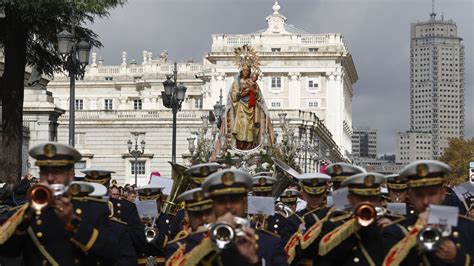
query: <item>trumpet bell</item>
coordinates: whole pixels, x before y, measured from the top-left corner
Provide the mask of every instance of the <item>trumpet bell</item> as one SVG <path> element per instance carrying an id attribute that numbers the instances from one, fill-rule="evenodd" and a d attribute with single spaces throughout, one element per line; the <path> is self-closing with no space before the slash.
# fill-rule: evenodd
<path id="1" fill-rule="evenodd" d="M 226 248 L 230 246 L 234 240 L 236 235 L 234 228 L 230 225 L 226 223 L 217 223 L 213 225 L 212 225 L 210 229 L 210 238 L 212 242 L 213 242 L 217 249 L 221 250 Z"/>
<path id="2" fill-rule="evenodd" d="M 374 222 L 377 215 L 377 214 L 376 210 L 374 206 L 370 204 L 362 204 L 357 207 L 355 211 L 355 215 L 359 224 L 364 227 L 368 226 Z"/>
<path id="3" fill-rule="evenodd" d="M 439 229 L 432 227 L 426 227 L 420 231 L 417 236 L 417 241 L 420 251 L 425 252 L 430 252 L 436 250 L 439 245 L 440 241 L 442 237 L 442 233 Z"/>
<path id="4" fill-rule="evenodd" d="M 148 243 L 149 243 L 155 239 L 157 235 L 157 234 L 156 230 L 152 227 L 149 227 L 145 228 L 145 236 Z"/>
<path id="5" fill-rule="evenodd" d="M 53 193 L 49 187 L 45 185 L 41 184 L 35 184 L 35 185 L 31 187 L 27 194 L 27 198 L 31 205 L 33 209 L 37 210 L 41 210 L 48 205 L 49 205 L 53 198 Z"/>

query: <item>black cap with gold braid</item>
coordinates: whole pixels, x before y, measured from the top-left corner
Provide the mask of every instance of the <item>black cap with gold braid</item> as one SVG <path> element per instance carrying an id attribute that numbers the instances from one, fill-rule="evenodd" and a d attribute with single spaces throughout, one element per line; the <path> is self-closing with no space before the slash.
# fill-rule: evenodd
<path id="1" fill-rule="evenodd" d="M 73 147 L 64 144 L 53 142 L 49 142 L 47 143 L 43 143 L 35 146 L 29 150 L 29 155 L 36 160 L 35 165 L 42 167 L 71 167 L 82 158 L 82 155 Z"/>
<path id="2" fill-rule="evenodd" d="M 400 177 L 408 179 L 408 188 L 414 188 L 436 186 L 441 185 L 445 182 L 445 177 L 449 174 L 451 170 L 449 166 L 443 162 L 432 160 L 419 160 L 421 161 L 416 161 L 406 166 L 400 173 Z"/>
<path id="3" fill-rule="evenodd" d="M 389 175 L 385 176 L 387 184 L 386 184 L 388 189 L 391 190 L 400 191 L 407 190 L 408 188 L 408 182 L 407 178 L 403 177 L 402 177 L 398 174 L 391 174 L 393 175 Z"/>
<path id="4" fill-rule="evenodd" d="M 205 163 L 201 164 L 197 164 L 192 166 L 185 170 L 185 173 L 188 174 L 193 182 L 200 185 L 205 179 L 205 178 L 223 168 L 224 167 L 220 164 L 216 163 Z"/>
<path id="5" fill-rule="evenodd" d="M 307 174 L 303 174 L 296 177 L 298 181 L 299 181 L 303 191 L 308 194 L 313 195 L 319 195 L 325 193 L 327 190 L 328 185 L 327 184 L 331 179 L 332 178 L 328 175 L 321 173 L 305 173 Z"/>
<path id="6" fill-rule="evenodd" d="M 185 204 L 185 208 L 187 211 L 194 212 L 202 211 L 212 209 L 212 201 L 209 196 L 210 195 L 205 194 L 201 188 L 196 188 L 184 192 L 178 196 L 177 201 L 180 202 L 184 202 Z"/>
<path id="7" fill-rule="evenodd" d="M 137 189 L 137 191 L 138 197 L 140 201 L 153 200 L 157 200 L 161 198 L 162 194 L 163 187 L 157 186 L 159 185 L 148 184 Z"/>
<path id="8" fill-rule="evenodd" d="M 348 177 L 361 173 L 366 173 L 365 169 L 362 168 L 357 166 L 346 163 L 333 163 L 335 164 L 328 165 L 325 170 L 327 175 L 331 176 L 331 180 L 334 182 L 341 182 L 348 178 Z"/>
<path id="9" fill-rule="evenodd" d="M 253 186 L 252 190 L 255 192 L 271 192 L 273 188 L 273 186 L 276 182 L 276 179 L 270 176 L 255 176 L 253 177 L 252 178 Z"/>
<path id="10" fill-rule="evenodd" d="M 357 174 L 350 177 L 342 182 L 341 187 L 348 187 L 349 193 L 355 194 L 361 196 L 376 196 L 381 195 L 381 190 L 380 185 L 385 182 L 385 178 L 383 175 L 376 173 L 360 173 L 362 174 Z"/>
<path id="11" fill-rule="evenodd" d="M 285 189 L 281 195 L 280 195 L 279 199 L 282 203 L 289 204 L 293 204 L 297 203 L 298 198 L 300 194 L 301 193 L 297 190 L 293 189 Z"/>
<path id="12" fill-rule="evenodd" d="M 81 172 L 85 174 L 84 180 L 87 182 L 100 183 L 98 184 L 106 185 L 111 179 L 111 174 L 116 172 L 107 170 L 95 168 L 91 168 L 81 171 Z"/>
<path id="13" fill-rule="evenodd" d="M 205 193 L 209 193 L 211 197 L 216 196 L 236 194 L 242 194 L 246 195 L 252 188 L 252 179 L 250 175 L 246 172 L 241 170 L 233 169 L 224 169 L 226 170 L 219 171 L 213 174 L 206 178 L 202 184 L 202 188 Z"/>

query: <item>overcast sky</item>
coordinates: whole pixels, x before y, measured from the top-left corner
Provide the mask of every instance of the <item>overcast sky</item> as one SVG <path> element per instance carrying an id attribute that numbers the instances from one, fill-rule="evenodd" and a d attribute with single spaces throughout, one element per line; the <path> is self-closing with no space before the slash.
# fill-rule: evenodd
<path id="1" fill-rule="evenodd" d="M 431 12 L 431 0 L 280 0 L 280 12 L 289 19 L 287 23 L 312 33 L 342 33 L 353 57 L 360 80 L 354 85 L 353 112 L 353 126 L 369 126 L 378 130 L 378 153 L 395 153 L 395 140 L 396 132 L 409 130 L 409 65 L 410 23 L 428 20 Z M 141 63 L 143 50 L 152 51 L 154 56 L 158 56 L 161 51 L 168 50 L 170 59 L 182 61 L 192 58 L 198 63 L 211 48 L 211 33 L 229 33 L 244 34 L 266 28 L 265 17 L 271 13 L 274 0 L 129 0 L 125 6 L 112 11 L 109 19 L 99 20 L 91 26 L 101 37 L 104 48 L 97 53 L 104 58 L 104 64 L 119 64 L 121 60 L 121 51 L 128 51 L 128 61 L 135 59 Z M 465 66 L 466 76 L 466 121 L 465 132 L 467 137 L 474 137 L 474 0 L 436 0 L 435 10 L 439 18 L 444 12 L 444 20 L 453 19 L 457 24 L 459 36 L 464 39 L 466 58 Z"/>

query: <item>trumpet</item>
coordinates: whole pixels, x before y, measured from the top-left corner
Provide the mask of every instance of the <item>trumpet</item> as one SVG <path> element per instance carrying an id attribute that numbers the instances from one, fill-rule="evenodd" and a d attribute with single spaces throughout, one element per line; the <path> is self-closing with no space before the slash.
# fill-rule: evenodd
<path id="1" fill-rule="evenodd" d="M 358 206 L 355 210 L 355 216 L 359 224 L 364 227 L 368 226 L 374 222 L 377 217 L 381 217 L 385 215 L 387 212 L 386 208 L 380 207 L 376 207 L 371 204 L 365 203 L 363 203 Z"/>
<path id="2" fill-rule="evenodd" d="M 439 228 L 432 226 L 427 226 L 420 231 L 417 236 L 417 242 L 420 252 L 430 252 L 434 251 L 438 248 L 440 243 L 443 238 L 449 236 L 451 233 L 452 229 L 450 225 L 444 225 Z"/>
<path id="3" fill-rule="evenodd" d="M 275 206 L 275 212 L 278 213 L 284 217 L 287 218 L 293 214 L 294 213 L 292 209 L 288 206 L 281 202 L 278 202 Z"/>
<path id="4" fill-rule="evenodd" d="M 157 236 L 158 234 L 157 230 L 155 227 L 155 218 L 153 218 L 150 223 L 147 223 L 147 224 L 144 231 L 146 239 L 148 243 L 152 242 Z"/>
<path id="5" fill-rule="evenodd" d="M 62 184 L 53 184 L 49 185 L 41 184 L 35 184 L 28 190 L 27 195 L 27 199 L 33 209 L 37 211 L 41 210 L 47 206 L 56 198 L 65 194 L 69 190 L 66 186 Z"/>
<path id="6" fill-rule="evenodd" d="M 231 225 L 226 222 L 217 222 L 211 225 L 210 226 L 210 238 L 213 243 L 218 250 L 222 250 L 232 246 L 234 242 L 238 236 L 243 236 L 244 234 L 242 228 L 248 227 L 251 225 L 247 219 L 239 217 L 234 217 L 234 220 L 237 226 L 235 228 Z"/>

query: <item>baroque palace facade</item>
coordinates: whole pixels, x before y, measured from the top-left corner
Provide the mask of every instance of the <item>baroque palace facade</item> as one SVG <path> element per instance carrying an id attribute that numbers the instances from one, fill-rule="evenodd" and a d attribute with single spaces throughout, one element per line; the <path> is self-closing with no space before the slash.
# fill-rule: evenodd
<path id="1" fill-rule="evenodd" d="M 287 24 L 286 19 L 279 11 L 280 6 L 275 2 L 272 14 L 267 17 L 268 28 L 253 33 L 240 35 L 214 34 L 210 53 L 205 56 L 202 63 L 186 62 L 177 64 L 178 80 L 187 87 L 186 98 L 178 114 L 177 135 L 177 163 L 189 164 L 188 138 L 202 127 L 202 116 L 208 114 L 222 93 L 225 105 L 228 91 L 234 78 L 238 73 L 232 62 L 234 48 L 247 44 L 255 48 L 260 55 L 262 72 L 258 81 L 276 131 L 281 132 L 278 113 L 287 113 L 287 119 L 296 132 L 311 132 L 312 139 L 316 138 L 318 145 L 309 159 L 300 158 L 299 162 L 310 164 L 309 170 L 316 171 L 321 161 L 349 160 L 351 149 L 352 121 L 352 86 L 358 78 L 354 63 L 341 34 L 311 34 Z M 163 105 L 161 97 L 162 83 L 168 75 L 172 74 L 174 62 L 170 61 L 166 51 L 155 58 L 151 52 L 143 51 L 142 62 L 127 62 L 127 54 L 122 52 L 122 63 L 118 65 L 107 65 L 93 52 L 91 64 L 87 67 L 84 79 L 76 82 L 76 93 L 75 110 L 76 128 L 75 145 L 84 156 L 83 161 L 76 166 L 76 174 L 80 175 L 80 169 L 91 167 L 107 168 L 116 172 L 115 177 L 120 184 L 133 183 L 134 177 L 133 167 L 134 159 L 128 152 L 127 141 L 135 136 L 146 141 L 144 154 L 138 159 L 138 183 L 143 184 L 148 181 L 149 173 L 157 171 L 163 176 L 170 176 L 171 168 L 167 161 L 171 161 L 172 112 Z M 54 104 L 60 109 L 69 110 L 69 78 L 59 73 L 47 86 L 54 98 Z M 58 118 L 57 141 L 68 143 L 68 127 L 69 111 Z M 31 160 L 32 174 L 37 172 Z"/>

